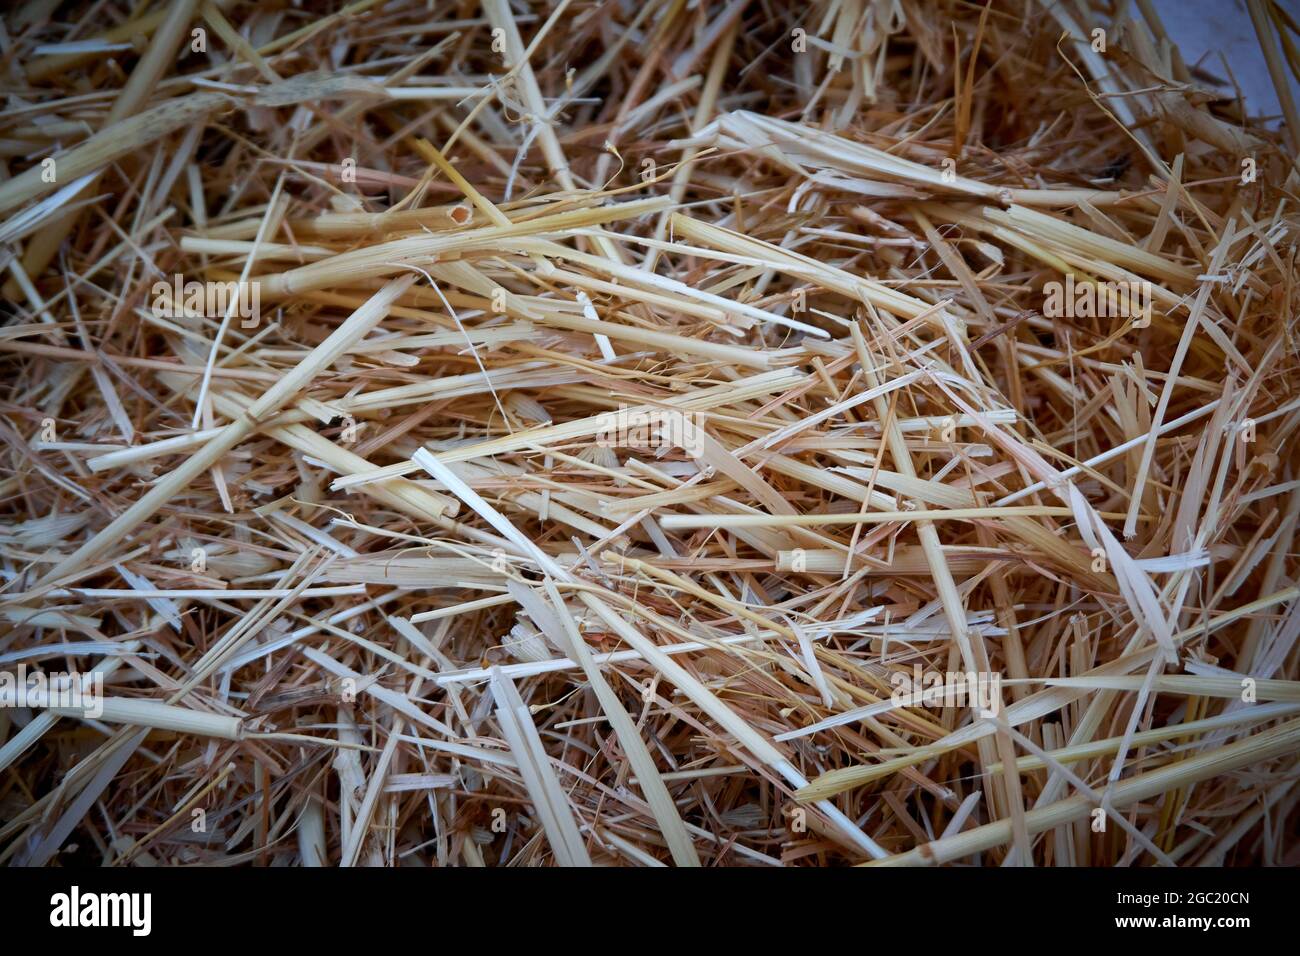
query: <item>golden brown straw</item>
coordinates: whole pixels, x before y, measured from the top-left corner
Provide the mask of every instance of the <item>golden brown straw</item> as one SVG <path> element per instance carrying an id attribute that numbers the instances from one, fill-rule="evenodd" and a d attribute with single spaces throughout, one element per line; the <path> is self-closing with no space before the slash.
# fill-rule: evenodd
<path id="1" fill-rule="evenodd" d="M 1277 87 L 1280 117 L 1240 98 L 1218 63 L 1181 56 L 1148 3 L 815 0 L 811 3 L 389 0 L 292 4 L 191 0 L 169 4 L 25 3 L 2 13 L 8 101 L 0 122 L 0 259 L 6 296 L 0 336 L 0 862 L 11 865 L 505 866 L 1300 865 L 1296 779 L 1300 748 L 1299 359 L 1297 355 L 1297 27 L 1273 0 L 1246 4 L 1260 49 L 1250 66 Z"/>

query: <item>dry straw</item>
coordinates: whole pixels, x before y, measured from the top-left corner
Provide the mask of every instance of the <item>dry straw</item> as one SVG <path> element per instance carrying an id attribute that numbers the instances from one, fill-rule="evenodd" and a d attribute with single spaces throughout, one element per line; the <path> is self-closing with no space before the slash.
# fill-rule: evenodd
<path id="1" fill-rule="evenodd" d="M 166 5 L 26 4 L 2 15 L 8 103 L 0 122 L 0 261 L 6 293 L 0 434 L 0 863 L 138 865 L 1295 865 L 1300 718 L 1296 308 L 1298 28 L 1273 0 L 1249 0 L 1257 64 L 1187 63 L 1148 4 L 882 2 L 746 3 L 361 0 L 346 6 L 182 0 Z M 1281 123 L 1236 98 L 1229 73 L 1258 65 L 1278 88 Z M 11 681 L 77 674 L 88 703 Z"/>

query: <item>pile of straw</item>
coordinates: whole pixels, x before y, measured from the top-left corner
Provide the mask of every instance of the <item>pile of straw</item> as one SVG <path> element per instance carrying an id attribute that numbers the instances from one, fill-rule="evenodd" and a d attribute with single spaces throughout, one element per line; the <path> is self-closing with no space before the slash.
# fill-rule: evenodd
<path id="1" fill-rule="evenodd" d="M 0 690 L 0 863 L 36 865 L 958 865 L 1295 864 L 1300 727 L 1296 300 L 1298 27 L 1270 0 L 1247 3 L 1284 116 L 1258 117 L 1233 93 L 1231 63 L 1183 59 L 1149 4 L 844 0 L 812 2 L 358 0 L 346 6 L 193 0 L 133 3 L 31 1 L 4 14 L 0 218 L 7 311 L 0 333 L 0 669 L 45 681 Z"/>

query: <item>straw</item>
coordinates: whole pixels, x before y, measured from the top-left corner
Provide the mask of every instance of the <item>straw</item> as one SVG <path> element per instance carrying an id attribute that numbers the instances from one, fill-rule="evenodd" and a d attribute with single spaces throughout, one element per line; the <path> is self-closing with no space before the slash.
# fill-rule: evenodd
<path id="1" fill-rule="evenodd" d="M 10 93 L 0 124 L 0 264 L 6 293 L 0 347 L 0 862 L 38 865 L 397 866 L 1291 865 L 1296 861 L 1300 656 L 1296 156 L 1296 25 L 1275 3 L 1249 0 L 1254 62 L 1221 64 L 1180 54 L 1151 4 L 749 3 L 430 2 L 101 4 L 77 1 L 1 13 Z M 1247 66 L 1278 90 L 1279 118 L 1235 94 Z"/>

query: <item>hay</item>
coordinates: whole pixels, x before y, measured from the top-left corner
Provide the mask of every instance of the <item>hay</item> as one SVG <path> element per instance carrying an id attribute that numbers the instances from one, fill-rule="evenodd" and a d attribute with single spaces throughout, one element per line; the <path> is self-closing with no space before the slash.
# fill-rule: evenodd
<path id="1" fill-rule="evenodd" d="M 0 131 L 3 263 L 0 668 L 43 684 L 0 681 L 0 862 L 31 865 L 961 865 L 1294 864 L 1300 721 L 1296 365 L 1296 26 L 1269 0 L 1247 3 L 1285 122 L 1271 125 L 1217 85 L 1216 64 L 1186 64 L 1146 2 L 1115 18 L 1083 3 L 824 2 L 464 4 L 363 0 L 346 6 L 185 0 L 168 5 L 30 4 L 6 12 L 0 42 L 9 81 Z"/>

